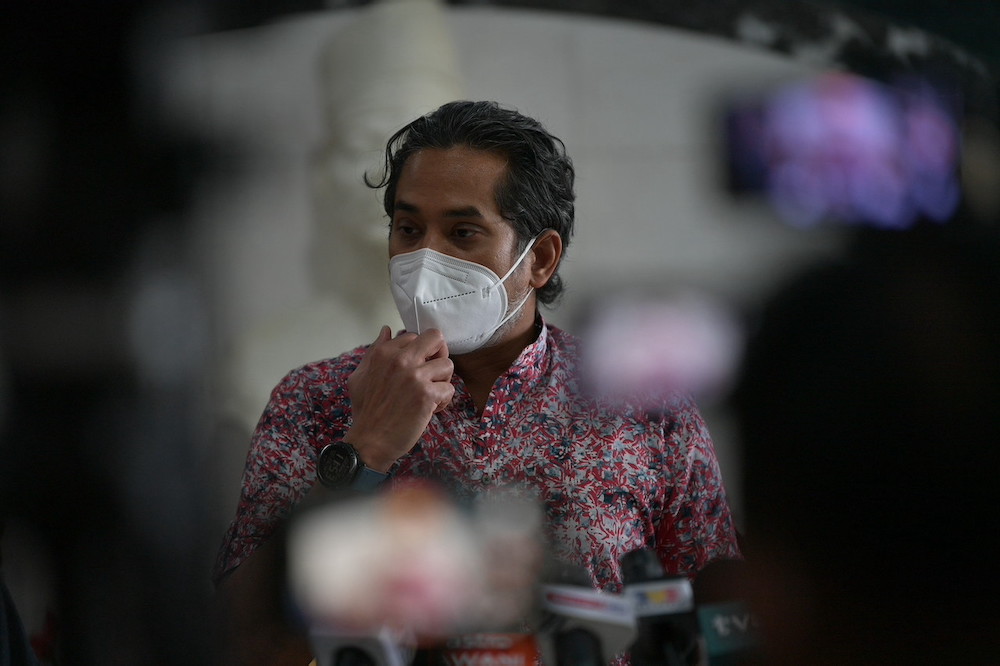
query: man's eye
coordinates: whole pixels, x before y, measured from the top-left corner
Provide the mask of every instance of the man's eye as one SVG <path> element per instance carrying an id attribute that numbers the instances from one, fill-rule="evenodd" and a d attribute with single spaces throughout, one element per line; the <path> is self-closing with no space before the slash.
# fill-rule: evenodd
<path id="1" fill-rule="evenodd" d="M 453 231 L 454 235 L 459 238 L 462 239 L 470 238 L 476 234 L 476 230 L 469 228 L 458 228 Z"/>

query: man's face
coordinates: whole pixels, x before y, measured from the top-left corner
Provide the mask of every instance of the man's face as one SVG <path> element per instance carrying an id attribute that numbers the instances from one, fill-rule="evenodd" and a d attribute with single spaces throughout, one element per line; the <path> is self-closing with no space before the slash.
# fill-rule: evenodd
<path id="1" fill-rule="evenodd" d="M 502 277 L 510 268 L 516 256 L 517 236 L 511 224 L 502 218 L 495 197 L 495 186 L 506 170 L 505 158 L 493 153 L 462 147 L 454 147 L 446 149 L 423 149 L 409 157 L 403 167 L 396 190 L 389 242 L 389 257 L 426 248 L 488 267 Z M 527 271 L 518 271 L 508 279 L 508 293 L 514 295 L 526 291 Z"/>

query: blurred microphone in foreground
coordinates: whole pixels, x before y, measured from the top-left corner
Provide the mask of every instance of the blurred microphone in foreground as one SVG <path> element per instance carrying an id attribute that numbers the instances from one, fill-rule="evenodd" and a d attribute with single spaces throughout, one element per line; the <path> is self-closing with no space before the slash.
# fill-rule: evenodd
<path id="1" fill-rule="evenodd" d="M 620 594 L 596 590 L 586 568 L 545 556 L 541 508 L 532 492 L 517 488 L 496 489 L 464 507 L 457 504 L 437 486 L 424 481 L 400 483 L 385 493 L 343 500 L 306 511 L 292 520 L 288 538 L 288 582 L 290 597 L 307 630 L 317 666 L 577 666 L 604 666 L 628 654 L 634 666 L 731 666 L 749 664 L 755 642 L 751 618 L 731 581 L 740 576 L 742 562 L 715 562 L 702 570 L 695 588 L 685 575 L 667 575 L 654 550 L 635 550 L 621 559 L 624 591 Z"/>
<path id="2" fill-rule="evenodd" d="M 315 655 L 317 666 L 407 666 L 413 662 L 414 649 L 408 636 L 401 635 L 386 627 L 376 631 L 352 630 L 348 628 L 340 628 L 331 625 L 318 627 L 310 633 L 310 642 Z"/>
<path id="3" fill-rule="evenodd" d="M 705 664 L 694 606 L 692 585 L 686 576 L 666 574 L 656 553 L 648 548 L 626 553 L 621 562 L 626 596 L 632 600 L 638 623 L 638 635 L 630 650 L 632 666 L 693 666 Z"/>
<path id="4" fill-rule="evenodd" d="M 543 540 L 541 534 L 542 510 L 534 492 L 520 486 L 495 487 L 475 499 L 470 514 L 474 527 L 473 536 L 479 548 L 485 592 L 478 597 L 461 624 L 455 626 L 450 636 L 442 640 L 428 642 L 415 656 L 414 666 L 529 666 L 539 661 L 537 639 L 530 630 L 528 618 L 536 607 L 538 583 L 544 557 Z"/>
<path id="5" fill-rule="evenodd" d="M 718 560 L 707 565 L 697 576 L 693 585 L 694 598 L 699 626 L 703 641 L 708 666 L 749 666 L 760 663 L 758 626 L 757 620 L 748 603 L 744 590 L 748 574 L 747 563 L 741 560 Z"/>
<path id="6" fill-rule="evenodd" d="M 541 619 L 536 633 L 543 663 L 552 666 L 597 666 L 609 663 L 628 648 L 636 635 L 636 620 L 633 605 L 628 597 L 594 589 L 588 572 L 583 568 L 564 562 L 554 562 L 547 568 L 541 587 Z"/>
<path id="7" fill-rule="evenodd" d="M 532 664 L 535 656 L 534 641 L 524 630 L 524 622 L 535 603 L 535 590 L 542 559 L 540 509 L 532 496 L 501 488 L 479 499 L 472 507 L 460 507 L 435 484 L 412 481 L 398 484 L 386 493 L 338 502 L 309 510 L 292 520 L 288 540 L 288 582 L 291 598 L 304 623 L 319 666 L 400 666 L 411 663 L 478 663 L 478 658 L 514 649 Z"/>

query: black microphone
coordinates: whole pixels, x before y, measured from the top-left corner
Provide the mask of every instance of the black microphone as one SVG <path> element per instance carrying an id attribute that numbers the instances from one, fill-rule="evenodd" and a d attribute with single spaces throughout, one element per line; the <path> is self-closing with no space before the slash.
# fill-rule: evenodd
<path id="1" fill-rule="evenodd" d="M 747 666 L 760 663 L 760 639 L 757 621 L 745 599 L 744 589 L 746 563 L 741 560 L 718 560 L 709 564 L 698 574 L 693 587 L 700 629 L 704 638 L 709 666 Z"/>
<path id="2" fill-rule="evenodd" d="M 636 636 L 635 616 L 630 601 L 621 595 L 596 590 L 585 568 L 562 562 L 555 562 L 547 566 L 540 589 L 541 618 L 536 634 L 543 663 L 549 666 L 603 666 L 625 651 Z"/>
<path id="3" fill-rule="evenodd" d="M 340 629 L 327 625 L 313 626 L 309 633 L 309 642 L 318 666 L 407 666 L 413 662 L 414 650 L 397 641 L 394 633 L 386 629 L 376 632 L 366 633 Z"/>
<path id="4" fill-rule="evenodd" d="M 667 575 L 656 553 L 648 549 L 640 549 L 626 554 L 621 561 L 625 589 L 623 594 L 633 602 L 637 619 L 638 636 L 629 649 L 633 666 L 692 666 L 702 663 L 703 648 L 694 603 L 693 589 L 687 577 L 680 575 Z"/>

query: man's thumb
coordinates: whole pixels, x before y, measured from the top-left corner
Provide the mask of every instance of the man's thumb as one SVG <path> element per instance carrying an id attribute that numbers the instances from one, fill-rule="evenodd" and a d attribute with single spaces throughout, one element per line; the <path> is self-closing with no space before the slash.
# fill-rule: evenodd
<path id="1" fill-rule="evenodd" d="M 373 346 L 378 343 L 387 341 L 392 338 L 391 329 L 388 325 L 383 325 L 378 335 L 371 345 Z"/>

